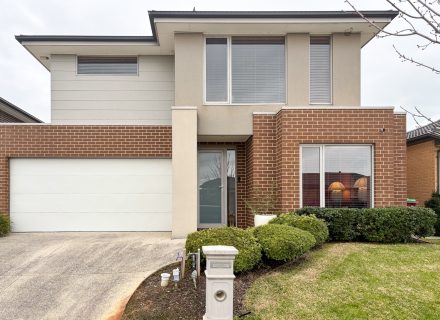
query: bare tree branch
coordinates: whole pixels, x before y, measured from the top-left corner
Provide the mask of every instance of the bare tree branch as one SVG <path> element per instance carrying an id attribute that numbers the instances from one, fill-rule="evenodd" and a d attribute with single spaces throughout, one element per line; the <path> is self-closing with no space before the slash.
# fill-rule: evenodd
<path id="1" fill-rule="evenodd" d="M 407 109 L 401 106 L 399 107 L 411 116 L 416 123 L 418 127 L 422 127 L 423 126 L 420 122 L 420 118 L 421 119 L 427 120 L 429 123 L 433 124 L 436 130 L 440 130 L 440 128 L 439 124 L 428 117 L 420 111 L 419 107 L 414 107 L 415 111 L 415 112 L 410 111 Z"/>
<path id="2" fill-rule="evenodd" d="M 407 56 L 402 53 L 393 45 L 393 47 L 395 51 L 398 55 L 401 60 L 402 58 L 402 61 L 408 61 L 416 65 L 417 66 L 429 69 L 430 70 L 437 74 L 440 74 L 440 69 L 437 69 L 431 66 L 425 64 L 412 58 Z"/>
<path id="3" fill-rule="evenodd" d="M 381 38 L 388 37 L 414 37 L 419 39 L 423 42 L 416 45 L 419 50 L 425 50 L 433 45 L 440 45 L 440 0 L 385 0 L 390 6 L 399 12 L 399 19 L 404 22 L 405 26 L 399 29 L 392 31 L 386 30 L 378 24 L 372 19 L 368 18 L 351 3 L 351 0 L 344 1 L 367 22 L 378 31 L 377 37 Z M 437 74 L 440 74 L 440 68 L 430 65 L 403 53 L 393 46 L 395 51 L 401 60 L 409 62 L 432 71 Z"/>

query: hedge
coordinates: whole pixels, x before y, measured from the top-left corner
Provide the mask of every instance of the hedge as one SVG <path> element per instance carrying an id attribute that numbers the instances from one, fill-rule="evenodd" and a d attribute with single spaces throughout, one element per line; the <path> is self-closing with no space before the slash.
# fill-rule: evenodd
<path id="1" fill-rule="evenodd" d="M 412 237 L 424 237 L 434 235 L 434 226 L 437 218 L 435 214 L 431 209 L 418 207 L 390 207 L 388 208 L 351 209 L 345 208 L 305 208 L 297 210 L 295 213 L 299 215 L 314 215 L 318 218 L 322 219 L 326 222 L 329 229 L 330 239 L 334 241 L 360 241 L 383 242 L 391 243 L 396 242 L 405 242 L 410 241 Z"/>
<path id="2" fill-rule="evenodd" d="M 329 237 L 329 231 L 327 226 L 325 222 L 321 219 L 319 219 L 314 216 L 301 216 L 289 214 L 283 214 L 270 221 L 271 224 L 284 224 L 289 226 L 294 227 L 310 232 L 315 238 L 316 242 L 316 246 L 322 245 Z"/>
<path id="3" fill-rule="evenodd" d="M 432 195 L 431 199 L 427 200 L 425 203 L 425 207 L 430 208 L 435 212 L 437 216 L 437 220 L 435 226 L 435 234 L 436 236 L 440 236 L 440 194 L 436 192 L 433 192 Z"/>
<path id="4" fill-rule="evenodd" d="M 316 241 L 313 235 L 307 231 L 281 224 L 269 224 L 256 227 L 253 231 L 258 241 L 261 245 L 264 256 L 269 260 L 284 261 L 288 261 L 293 260 L 302 255 L 309 250 L 315 245 Z"/>
<path id="5" fill-rule="evenodd" d="M 359 237 L 358 222 L 359 224 L 360 209 L 344 208 L 333 209 L 325 208 L 305 207 L 294 212 L 298 215 L 313 215 L 325 221 L 329 230 L 329 239 L 335 241 L 354 241 Z"/>
<path id="6" fill-rule="evenodd" d="M 0 214 L 0 237 L 6 236 L 10 231 L 10 221 L 8 217 L 4 215 Z"/>
<path id="7" fill-rule="evenodd" d="M 234 246 L 239 252 L 234 261 L 234 272 L 238 273 L 253 269 L 261 260 L 261 247 L 251 231 L 232 227 L 224 227 L 218 228 L 206 229 L 189 234 L 186 241 L 186 249 L 187 253 L 192 252 L 197 252 L 198 248 L 202 250 L 202 246 L 211 245 L 225 245 Z M 202 253 L 201 262 L 204 266 L 205 263 L 205 259 Z"/>

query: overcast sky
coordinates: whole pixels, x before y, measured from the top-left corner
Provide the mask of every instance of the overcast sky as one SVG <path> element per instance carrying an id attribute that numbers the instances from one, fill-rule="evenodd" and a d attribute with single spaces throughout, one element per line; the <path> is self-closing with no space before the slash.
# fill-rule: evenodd
<path id="1" fill-rule="evenodd" d="M 47 0 L 0 0 L 0 96 L 15 104 L 46 122 L 50 122 L 50 81 L 49 72 L 36 60 L 14 39 L 14 35 L 21 34 L 125 35 L 151 35 L 147 10 L 192 10 L 195 6 L 197 10 L 309 10 L 350 10 L 349 5 L 342 0 L 287 0 L 283 1 L 251 0 L 194 1 L 180 0 L 143 1 L 139 0 L 77 0 L 73 1 Z M 418 42 L 410 38 L 385 38 L 372 40 L 362 49 L 362 106 L 401 106 L 410 109 L 417 105 L 426 114 L 436 119 L 440 119 L 440 75 L 408 63 L 400 62 L 392 48 L 393 44 L 409 55 L 423 58 L 424 62 L 440 67 L 440 48 L 430 48 L 421 53 L 416 47 Z M 372 0 L 366 1 L 352 0 L 359 9 L 378 10 L 386 10 L 390 9 L 384 0 Z M 395 20 L 388 28 L 393 29 L 402 24 Z M 408 118 L 408 128 L 412 128 L 416 125 L 413 120 Z"/>

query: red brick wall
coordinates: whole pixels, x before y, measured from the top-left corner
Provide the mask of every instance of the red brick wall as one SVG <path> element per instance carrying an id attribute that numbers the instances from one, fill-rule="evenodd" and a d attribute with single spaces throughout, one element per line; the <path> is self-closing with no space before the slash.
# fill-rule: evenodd
<path id="1" fill-rule="evenodd" d="M 431 193 L 437 189 L 438 166 L 437 163 L 437 153 L 439 149 L 436 145 L 434 140 L 430 139 L 416 143 L 409 144 L 407 148 L 407 163 L 408 197 L 417 199 L 419 206 L 423 206 L 425 201 L 431 197 Z"/>
<path id="2" fill-rule="evenodd" d="M 246 142 L 245 146 L 246 156 L 246 198 L 252 194 L 253 188 L 254 175 L 253 164 L 253 154 L 254 156 L 253 147 L 253 137 L 251 136 Z M 246 206 L 245 211 L 246 209 L 246 225 L 251 227 L 254 223 L 254 218 L 248 207 Z"/>
<path id="3" fill-rule="evenodd" d="M 299 152 L 301 144 L 374 144 L 374 175 L 375 207 L 404 205 L 406 197 L 405 116 L 393 113 L 392 109 L 306 109 L 282 110 L 275 115 L 265 114 L 255 114 L 253 118 L 253 136 L 252 143 L 253 153 L 247 156 L 252 158 L 252 163 L 247 165 L 252 167 L 252 176 L 248 175 L 248 193 L 252 192 L 252 186 L 269 187 L 275 180 L 279 189 L 278 207 L 283 211 L 288 211 L 300 206 L 300 188 L 299 183 L 300 165 Z M 380 132 L 382 128 L 386 128 L 384 132 Z"/>
<path id="4" fill-rule="evenodd" d="M 111 158 L 171 158 L 171 126 L 112 126 L 52 125 L 0 125 L 0 213 L 9 213 L 9 158 L 19 157 L 24 158 Z"/>

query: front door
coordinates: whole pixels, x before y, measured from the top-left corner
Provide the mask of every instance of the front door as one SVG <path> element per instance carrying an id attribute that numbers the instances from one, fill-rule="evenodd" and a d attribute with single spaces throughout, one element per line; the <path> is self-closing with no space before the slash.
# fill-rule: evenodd
<path id="1" fill-rule="evenodd" d="M 198 219 L 198 224 L 200 228 L 205 228 L 228 225 L 235 225 L 235 213 L 236 209 L 235 190 L 235 150 L 227 149 L 204 149 L 198 151 L 198 186 L 199 190 L 198 197 L 199 206 Z"/>

